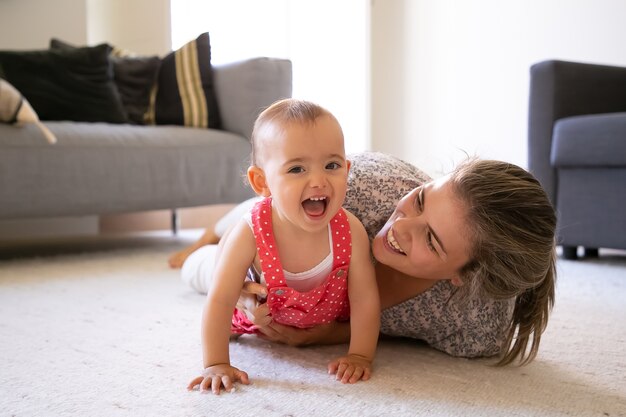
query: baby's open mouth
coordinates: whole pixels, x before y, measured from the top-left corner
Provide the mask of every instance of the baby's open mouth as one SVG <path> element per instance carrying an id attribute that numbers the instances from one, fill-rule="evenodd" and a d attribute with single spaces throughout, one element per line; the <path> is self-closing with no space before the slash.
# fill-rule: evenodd
<path id="1" fill-rule="evenodd" d="M 307 215 L 312 217 L 316 217 L 323 216 L 325 212 L 327 205 L 327 197 L 312 197 L 302 202 L 303 208 Z"/>
<path id="2" fill-rule="evenodd" d="M 395 251 L 401 254 L 406 255 L 406 254 L 399 245 L 394 236 L 393 235 L 393 230 L 394 229 L 390 228 L 387 233 L 386 238 L 388 245 Z"/>

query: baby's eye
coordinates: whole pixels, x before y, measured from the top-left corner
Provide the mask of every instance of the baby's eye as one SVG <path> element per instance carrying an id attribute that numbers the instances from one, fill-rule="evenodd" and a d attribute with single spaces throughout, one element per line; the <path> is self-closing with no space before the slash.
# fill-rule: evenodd
<path id="1" fill-rule="evenodd" d="M 338 163 L 336 162 L 332 162 L 326 165 L 326 169 L 333 170 L 339 169 L 342 166 Z"/>
<path id="2" fill-rule="evenodd" d="M 300 166 L 297 166 L 289 168 L 287 172 L 290 173 L 296 174 L 298 173 L 302 173 L 304 170 L 304 168 Z"/>

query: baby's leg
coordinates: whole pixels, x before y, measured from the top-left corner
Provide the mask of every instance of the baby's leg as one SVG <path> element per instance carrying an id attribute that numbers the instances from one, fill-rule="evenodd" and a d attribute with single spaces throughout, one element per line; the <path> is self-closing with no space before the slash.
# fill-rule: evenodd
<path id="1" fill-rule="evenodd" d="M 216 224 L 214 228 L 214 232 L 218 239 L 222 237 L 227 230 L 238 221 L 245 215 L 245 213 L 249 212 L 255 204 L 264 197 L 255 197 L 245 201 L 241 203 L 236 206 L 222 217 Z"/>
<path id="2" fill-rule="evenodd" d="M 214 271 L 215 259 L 218 249 L 218 245 L 212 244 L 210 245 L 204 245 L 190 254 L 182 265 L 181 274 L 182 281 L 189 285 L 195 290 L 201 293 L 205 294 L 210 286 Z"/>
<path id="3" fill-rule="evenodd" d="M 168 260 L 169 266 L 176 269 L 181 268 L 188 257 L 195 251 L 201 247 L 207 245 L 214 244 L 218 243 L 220 238 L 215 234 L 214 229 L 210 228 L 209 227 L 199 239 L 191 245 L 171 255 Z"/>
<path id="4" fill-rule="evenodd" d="M 255 203 L 261 199 L 261 197 L 254 197 L 239 204 L 220 218 L 213 228 L 207 228 L 203 235 L 199 239 L 191 245 L 171 255 L 168 260 L 169 266 L 176 269 L 181 268 L 185 262 L 188 256 L 201 247 L 207 245 L 216 244 L 228 229 L 240 219 L 246 212 L 250 210 Z"/>

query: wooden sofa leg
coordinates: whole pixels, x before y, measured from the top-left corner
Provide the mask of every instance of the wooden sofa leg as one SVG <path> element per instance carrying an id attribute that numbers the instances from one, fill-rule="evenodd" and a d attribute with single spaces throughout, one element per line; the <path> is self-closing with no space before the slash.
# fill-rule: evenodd
<path id="1" fill-rule="evenodd" d="M 577 246 L 563 246 L 562 249 L 562 255 L 564 259 L 571 260 L 576 260 L 577 258 Z"/>
<path id="2" fill-rule="evenodd" d="M 599 252 L 598 248 L 589 248 L 585 247 L 584 250 L 584 256 L 590 258 L 596 258 L 599 256 Z"/>

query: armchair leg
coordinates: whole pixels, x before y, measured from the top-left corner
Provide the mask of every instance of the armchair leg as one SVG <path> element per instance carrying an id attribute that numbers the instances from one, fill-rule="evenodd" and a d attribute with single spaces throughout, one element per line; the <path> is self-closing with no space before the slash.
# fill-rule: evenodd
<path id="1" fill-rule="evenodd" d="M 587 257 L 592 258 L 596 258 L 599 256 L 599 252 L 598 248 L 589 248 L 585 247 L 584 250 L 584 256 Z"/>
<path id="2" fill-rule="evenodd" d="M 564 259 L 571 260 L 576 260 L 577 258 L 577 246 L 563 246 L 562 248 L 563 250 L 562 255 Z"/>

